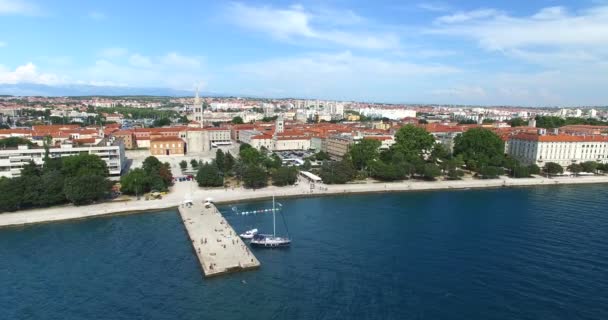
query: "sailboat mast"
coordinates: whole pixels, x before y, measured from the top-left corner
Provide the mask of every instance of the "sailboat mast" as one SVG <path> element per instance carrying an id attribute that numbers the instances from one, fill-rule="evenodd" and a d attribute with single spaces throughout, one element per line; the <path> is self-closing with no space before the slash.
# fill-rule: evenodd
<path id="1" fill-rule="evenodd" d="M 275 198 L 273 194 L 273 236 L 276 236 L 276 224 L 275 219 L 276 221 L 275 216 Z"/>

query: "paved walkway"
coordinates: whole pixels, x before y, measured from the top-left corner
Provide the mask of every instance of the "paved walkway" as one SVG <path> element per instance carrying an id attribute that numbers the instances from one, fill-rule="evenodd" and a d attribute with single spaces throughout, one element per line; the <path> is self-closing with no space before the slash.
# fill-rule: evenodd
<path id="1" fill-rule="evenodd" d="M 227 273 L 242 271 L 258 268 L 260 264 L 256 257 L 250 252 L 249 248 L 240 238 L 233 229 L 227 222 L 214 205 L 204 206 L 200 202 L 190 206 L 182 205 L 178 208 L 192 244 L 200 263 L 206 277 L 216 276 Z"/>
<path id="2" fill-rule="evenodd" d="M 79 207 L 70 205 L 0 214 L 0 227 L 86 218 L 118 213 L 157 210 L 179 207 L 187 197 L 201 204 L 206 198 L 212 198 L 215 203 L 225 203 L 270 198 L 274 195 L 278 197 L 305 197 L 336 194 L 397 192 L 404 191 L 464 189 L 521 186 L 604 183 L 608 183 L 608 176 L 582 176 L 577 177 L 542 178 L 542 177 L 519 179 L 506 178 L 487 180 L 468 179 L 455 181 L 442 181 L 428 182 L 408 180 L 400 182 L 386 183 L 367 181 L 369 182 L 340 185 L 317 185 L 313 190 L 305 181 L 300 181 L 297 186 L 279 187 L 271 186 L 263 189 L 255 190 L 236 188 L 202 189 L 197 187 L 195 182 L 178 182 L 171 188 L 171 192 L 161 200 L 137 200 L 115 203 L 105 203 Z"/>

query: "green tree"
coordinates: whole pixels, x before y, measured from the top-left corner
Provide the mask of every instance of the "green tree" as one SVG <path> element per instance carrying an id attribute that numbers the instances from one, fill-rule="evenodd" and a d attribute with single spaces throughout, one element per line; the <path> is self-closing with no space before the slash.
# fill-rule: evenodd
<path id="1" fill-rule="evenodd" d="M 563 119 L 559 117 L 547 116 L 536 116 L 535 121 L 536 119 L 536 127 L 541 128 L 545 128 L 549 129 L 556 128 L 563 126 L 566 124 L 566 120 Z"/>
<path id="2" fill-rule="evenodd" d="M 381 142 L 377 140 L 367 139 L 362 139 L 358 144 L 352 145 L 349 151 L 350 156 L 354 166 L 358 170 L 362 170 L 367 168 L 371 163 L 379 158 L 379 152 L 378 150 L 381 144 Z"/>
<path id="3" fill-rule="evenodd" d="M 225 172 L 225 156 L 224 152 L 220 149 L 217 149 L 216 154 L 215 160 L 215 164 L 219 170 L 221 172 Z"/>
<path id="4" fill-rule="evenodd" d="M 20 179 L 9 179 L 1 176 L 0 181 L 0 212 L 13 211 L 20 209 L 23 193 L 23 187 Z"/>
<path id="5" fill-rule="evenodd" d="M 34 144 L 29 140 L 24 138 L 18 137 L 7 137 L 9 138 L 0 139 L 0 149 L 12 148 L 16 148 L 20 145 L 24 145 L 31 146 Z"/>
<path id="6" fill-rule="evenodd" d="M 314 155 L 314 158 L 318 161 L 325 161 L 330 160 L 330 155 L 323 151 L 320 151 Z"/>
<path id="7" fill-rule="evenodd" d="M 459 180 L 464 176 L 464 172 L 461 170 L 457 168 L 451 168 L 446 171 L 446 178 L 449 180 Z"/>
<path id="8" fill-rule="evenodd" d="M 552 162 L 549 162 L 545 164 L 544 168 L 544 172 L 549 176 L 556 175 L 564 173 L 562 172 L 564 171 L 562 166 L 556 163 Z"/>
<path id="9" fill-rule="evenodd" d="M 402 153 L 407 156 L 419 156 L 425 151 L 430 151 L 435 142 L 434 137 L 424 129 L 410 124 L 409 124 L 399 129 L 395 135 L 395 143 L 392 147 L 397 151 Z"/>
<path id="10" fill-rule="evenodd" d="M 518 160 L 507 156 L 505 156 L 503 160 L 503 167 L 507 169 L 509 171 L 510 175 L 510 176 L 514 176 L 516 174 L 514 172 L 516 168 L 520 167 L 520 164 Z"/>
<path id="11" fill-rule="evenodd" d="M 103 175 L 83 174 L 65 179 L 64 190 L 66 198 L 75 205 L 80 205 L 89 204 L 103 199 L 106 194 L 110 189 L 110 185 Z"/>
<path id="12" fill-rule="evenodd" d="M 49 206 L 59 204 L 66 202 L 66 198 L 63 191 L 64 185 L 64 177 L 59 170 L 53 170 L 51 171 L 45 171 L 41 176 L 40 184 L 42 192 L 38 195 L 38 206 Z"/>
<path id="13" fill-rule="evenodd" d="M 493 132 L 489 130 L 481 128 L 472 128 L 455 138 L 454 155 L 457 156 L 461 155 L 466 164 L 469 169 L 473 170 L 490 165 L 491 166 L 497 166 L 501 165 L 504 154 L 504 143 L 500 137 Z"/>
<path id="14" fill-rule="evenodd" d="M 216 187 L 223 186 L 224 182 L 224 178 L 218 168 L 215 164 L 203 164 L 198 170 L 196 177 L 197 182 L 200 187 Z"/>
<path id="15" fill-rule="evenodd" d="M 21 172 L 21 176 L 39 176 L 41 175 L 41 171 L 31 159 L 27 164 L 22 167 Z"/>
<path id="16" fill-rule="evenodd" d="M 440 143 L 436 143 L 433 147 L 432 152 L 431 150 L 430 159 L 428 159 L 432 162 L 442 161 L 447 159 L 450 157 L 450 153 L 448 149 L 444 145 Z"/>
<path id="17" fill-rule="evenodd" d="M 302 170 L 307 171 L 311 170 L 312 166 L 312 165 L 309 159 L 306 159 L 303 164 L 302 166 Z"/>
<path id="18" fill-rule="evenodd" d="M 460 156 L 456 156 L 458 157 L 453 157 L 449 159 L 445 160 L 441 163 L 441 167 L 444 171 L 448 180 L 459 180 L 465 173 L 460 169 L 464 164 L 464 162 Z"/>
<path id="19" fill-rule="evenodd" d="M 182 171 L 187 169 L 188 165 L 187 161 L 185 160 L 181 160 L 183 161 L 180 161 L 179 165 Z"/>
<path id="20" fill-rule="evenodd" d="M 122 176 L 120 180 L 121 186 L 121 192 L 126 193 L 124 194 L 140 195 L 147 192 L 151 190 L 149 181 L 149 177 L 145 170 L 141 168 L 137 168 L 131 170 L 126 174 Z"/>
<path id="21" fill-rule="evenodd" d="M 167 190 L 169 186 L 173 185 L 173 177 L 170 165 L 168 162 L 164 162 L 159 169 L 158 174 L 162 179 L 165 187 L 163 190 Z"/>
<path id="22" fill-rule="evenodd" d="M 356 172 L 352 164 L 347 160 L 341 160 L 343 161 L 331 162 L 325 162 L 321 168 L 320 175 L 324 183 L 329 184 L 343 184 L 355 178 Z"/>
<path id="23" fill-rule="evenodd" d="M 243 180 L 245 187 L 255 189 L 259 188 L 266 187 L 268 182 L 268 176 L 266 170 L 260 166 L 254 164 L 246 166 L 243 175 Z"/>
<path id="24" fill-rule="evenodd" d="M 296 182 L 297 178 L 297 169 L 294 167 L 288 167 L 284 166 L 275 170 L 272 174 L 272 181 L 273 185 L 277 186 L 281 186 L 292 185 Z"/>
<path id="25" fill-rule="evenodd" d="M 197 160 L 193 159 L 192 158 L 190 162 L 192 169 L 195 169 L 199 167 L 199 162 Z"/>
<path id="26" fill-rule="evenodd" d="M 596 173 L 598 169 L 598 163 L 594 161 L 588 161 L 581 164 L 582 166 L 582 171 L 590 173 Z"/>
<path id="27" fill-rule="evenodd" d="M 383 181 L 392 181 L 401 180 L 405 179 L 406 171 L 404 166 L 392 163 L 386 163 L 383 161 L 376 161 L 371 164 L 372 177 L 378 180 Z"/>
<path id="28" fill-rule="evenodd" d="M 570 172 L 576 176 L 578 176 L 581 171 L 582 173 L 583 169 L 582 165 L 574 163 L 567 166 L 567 168 Z"/>
<path id="29" fill-rule="evenodd" d="M 168 118 L 160 118 L 162 119 L 158 119 L 154 120 L 153 125 L 151 126 L 156 127 L 162 127 L 171 125 L 171 120 Z"/>
<path id="30" fill-rule="evenodd" d="M 530 177 L 530 172 L 529 167 L 523 166 L 517 165 L 519 166 L 514 167 L 512 172 L 512 176 L 515 178 L 526 178 Z"/>
<path id="31" fill-rule="evenodd" d="M 274 154 L 273 154 L 269 157 L 263 157 L 264 161 L 263 159 L 264 166 L 268 169 L 277 169 L 281 167 L 282 165 L 282 161 L 281 159 L 278 155 Z"/>
<path id="32" fill-rule="evenodd" d="M 528 122 L 523 120 L 522 118 L 516 117 L 518 118 L 513 118 L 509 121 L 507 122 L 509 123 L 511 127 L 519 127 L 528 125 Z"/>
<path id="33" fill-rule="evenodd" d="M 143 161 L 142 166 L 143 170 L 148 174 L 153 173 L 157 173 L 162 165 L 162 163 L 156 157 L 152 156 L 149 156 Z"/>
<path id="34" fill-rule="evenodd" d="M 24 176 L 16 178 L 15 179 L 16 182 L 21 191 L 20 204 L 20 209 L 35 207 L 40 205 L 40 195 L 46 191 L 42 189 L 41 180 L 40 176 L 33 175 L 31 176 Z"/>
<path id="35" fill-rule="evenodd" d="M 65 177 L 72 177 L 88 175 L 107 177 L 109 173 L 106 162 L 102 160 L 99 156 L 86 153 L 62 158 L 62 172 Z"/>
<path id="36" fill-rule="evenodd" d="M 225 155 L 224 160 L 224 164 L 223 166 L 226 173 L 230 173 L 232 172 L 236 161 L 232 154 L 229 152 L 228 151 Z"/>
<path id="37" fill-rule="evenodd" d="M 437 176 L 438 177 L 441 176 L 441 169 L 435 164 L 432 163 L 428 163 L 424 165 L 423 175 L 424 179 L 429 180 L 435 180 Z"/>
<path id="38" fill-rule="evenodd" d="M 499 177 L 503 172 L 502 168 L 499 167 L 486 165 L 486 166 L 481 167 L 478 171 L 479 175 L 482 179 L 495 179 Z"/>
<path id="39" fill-rule="evenodd" d="M 239 152 L 239 156 L 242 161 L 247 165 L 253 165 L 258 164 L 263 161 L 266 157 L 262 155 L 259 151 L 253 148 L 245 148 Z"/>
<path id="40" fill-rule="evenodd" d="M 253 148 L 250 144 L 244 143 L 242 143 L 239 147 L 239 153 L 246 149 Z"/>
<path id="41" fill-rule="evenodd" d="M 150 191 L 159 191 L 157 192 L 167 191 L 167 187 L 164 180 L 163 179 L 158 173 L 153 173 L 149 175 L 148 176 L 148 181 L 150 189 Z"/>
<path id="42" fill-rule="evenodd" d="M 244 123 L 242 117 L 238 116 L 234 116 L 236 117 L 233 117 L 232 122 L 231 120 L 232 124 L 242 124 Z"/>
<path id="43" fill-rule="evenodd" d="M 538 165 L 534 164 L 532 164 L 528 166 L 529 172 L 532 175 L 537 175 L 541 173 L 541 169 Z"/>

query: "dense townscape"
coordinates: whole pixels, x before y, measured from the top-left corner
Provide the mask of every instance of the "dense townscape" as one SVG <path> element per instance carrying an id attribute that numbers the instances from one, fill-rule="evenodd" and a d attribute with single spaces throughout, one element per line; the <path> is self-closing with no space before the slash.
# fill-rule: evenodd
<path id="1" fill-rule="evenodd" d="M 0 195 L 0 208 L 5 211 L 47 206 L 69 202 L 79 205 L 114 199 L 119 195 L 145 195 L 167 192 L 177 178 L 196 179 L 200 187 L 241 187 L 256 189 L 269 185 L 284 186 L 296 183 L 300 173 L 310 179 L 327 184 L 344 184 L 352 181 L 456 180 L 466 177 L 477 179 L 492 179 L 502 176 L 515 177 L 599 174 L 607 169 L 608 157 L 608 114 L 604 108 L 582 108 L 578 109 L 399 105 L 293 99 L 275 100 L 236 98 L 199 98 L 197 93 L 195 98 L 146 97 L 2 97 L 0 101 Z"/>

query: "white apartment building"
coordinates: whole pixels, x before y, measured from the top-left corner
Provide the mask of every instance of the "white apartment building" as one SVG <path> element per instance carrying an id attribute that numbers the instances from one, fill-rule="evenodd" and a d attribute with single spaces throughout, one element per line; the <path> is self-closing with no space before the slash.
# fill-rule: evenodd
<path id="1" fill-rule="evenodd" d="M 359 109 L 360 114 L 368 117 L 377 118 L 387 118 L 393 120 L 399 120 L 405 118 L 416 118 L 416 111 L 402 108 L 395 107 L 391 108 L 386 108 L 368 107 Z"/>
<path id="2" fill-rule="evenodd" d="M 582 163 L 588 161 L 594 161 L 602 163 L 608 163 L 608 137 L 596 135 L 582 136 L 578 136 L 562 134 L 554 134 L 546 135 L 541 129 L 541 134 L 522 134 L 516 135 L 510 138 L 508 151 L 509 155 L 525 164 L 536 164 L 542 167 L 546 162 L 554 162 L 563 166 L 567 166 L 573 163 Z"/>
<path id="3" fill-rule="evenodd" d="M 92 146 L 75 147 L 70 144 L 66 144 L 49 149 L 49 157 L 56 158 L 77 155 L 84 153 L 93 154 L 98 156 L 105 161 L 108 167 L 110 176 L 120 176 L 121 173 L 126 163 L 124 145 L 121 139 L 117 139 L 112 142 L 109 140 L 102 140 L 99 144 Z M 0 150 L 0 177 L 4 177 L 11 178 L 20 176 L 22 168 L 31 161 L 40 166 L 42 165 L 45 154 L 45 149 L 41 147 L 34 147 L 28 148 L 27 144 L 16 148 L 6 149 Z"/>

